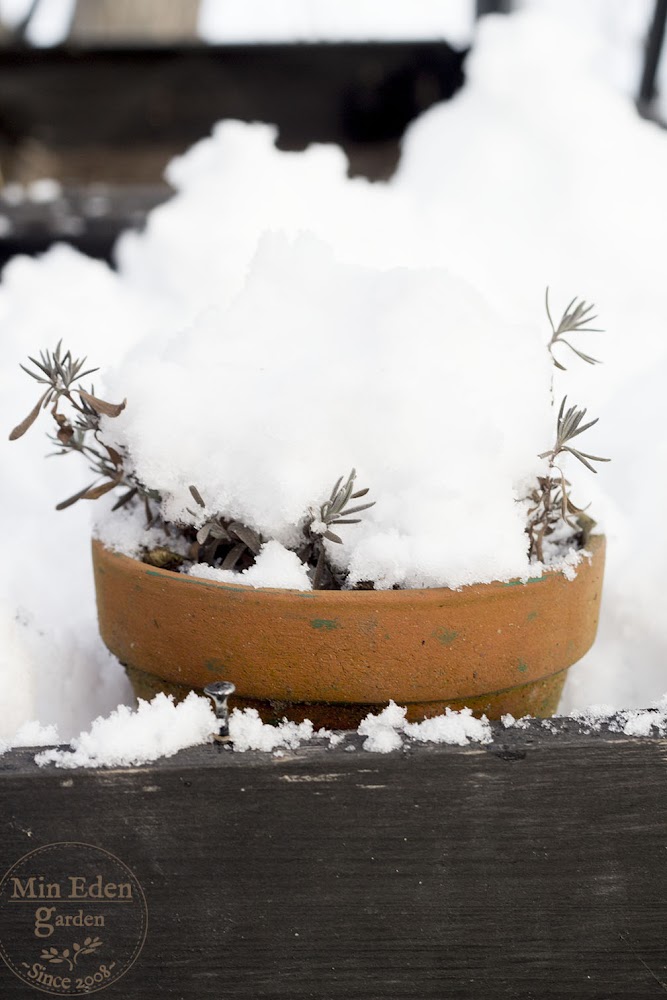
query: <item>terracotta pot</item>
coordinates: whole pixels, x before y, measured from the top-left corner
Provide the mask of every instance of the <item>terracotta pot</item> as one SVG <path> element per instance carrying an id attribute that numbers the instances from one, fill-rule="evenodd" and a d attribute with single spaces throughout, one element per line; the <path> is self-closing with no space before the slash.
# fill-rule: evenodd
<path id="1" fill-rule="evenodd" d="M 391 699 L 407 707 L 409 720 L 417 720 L 453 708 L 469 707 L 494 719 L 503 714 L 547 716 L 555 713 L 568 668 L 592 646 L 597 629 L 605 551 L 604 536 L 590 539 L 591 560 L 583 560 L 573 581 L 554 571 L 532 580 L 469 586 L 457 591 L 442 588 L 388 591 L 297 591 L 229 585 L 160 570 L 92 543 L 100 630 L 105 643 L 125 666 L 138 696 L 148 698 L 160 690 L 182 696 L 220 678 L 233 681 L 238 692 L 231 705 L 256 707 L 265 720 L 311 718 L 316 725 L 353 727 L 370 711 L 377 711 Z"/>

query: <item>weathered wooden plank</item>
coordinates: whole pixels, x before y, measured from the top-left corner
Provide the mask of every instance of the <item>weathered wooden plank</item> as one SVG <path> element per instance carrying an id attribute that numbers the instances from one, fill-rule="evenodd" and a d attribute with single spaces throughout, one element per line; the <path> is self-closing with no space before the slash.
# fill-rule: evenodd
<path id="1" fill-rule="evenodd" d="M 384 756 L 363 752 L 357 736 L 335 749 L 313 744 L 281 756 L 233 753 L 216 746 L 196 748 L 150 766 L 131 770 L 69 771 L 36 768 L 29 750 L 0 757 L 2 870 L 33 848 L 63 839 L 101 846 L 127 863 L 142 884 L 149 909 L 149 932 L 141 955 L 116 990 L 134 998 L 303 998 L 368 1000 L 470 998 L 651 998 L 667 990 L 667 815 L 665 739 L 626 739 L 616 734 L 580 736 L 576 722 L 554 735 L 536 724 L 525 732 L 496 728 L 496 742 L 486 747 L 417 747 Z M 0 968 L 3 997 L 25 997 L 27 987 L 8 970 Z"/>

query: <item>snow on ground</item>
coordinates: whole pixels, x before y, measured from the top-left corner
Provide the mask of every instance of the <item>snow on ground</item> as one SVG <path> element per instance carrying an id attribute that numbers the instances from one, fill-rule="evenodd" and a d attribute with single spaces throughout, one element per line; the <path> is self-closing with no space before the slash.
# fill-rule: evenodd
<path id="1" fill-rule="evenodd" d="M 597 302 L 606 333 L 591 339 L 590 350 L 606 362 L 594 371 L 572 359 L 556 387 L 601 416 L 594 449 L 615 459 L 598 477 L 575 475 L 576 497 L 592 504 L 609 537 L 609 562 L 599 642 L 571 676 L 562 709 L 603 700 L 630 707 L 648 704 L 664 690 L 667 637 L 662 595 L 667 539 L 663 522 L 667 495 L 664 451 L 667 290 L 663 278 L 667 201 L 667 134 L 638 119 L 630 101 L 610 85 L 606 68 L 615 51 L 614 75 L 623 74 L 621 45 L 586 30 L 568 2 L 555 20 L 535 12 L 484 21 L 468 64 L 468 83 L 452 102 L 429 110 L 408 132 L 397 177 L 388 185 L 346 180 L 344 156 L 333 148 L 316 147 L 301 155 L 275 151 L 270 128 L 227 123 L 169 168 L 178 195 L 153 213 L 146 234 L 125 236 L 118 249 L 119 274 L 62 246 L 38 260 L 16 259 L 5 270 L 0 291 L 0 332 L 4 349 L 0 380 L 0 418 L 8 429 L 30 410 L 35 392 L 16 366 L 29 353 L 63 338 L 106 372 L 131 374 L 134 360 L 153 343 L 159 348 L 153 379 L 173 376 L 186 327 L 201 349 L 199 374 L 205 384 L 209 367 L 219 373 L 224 360 L 206 353 L 222 316 L 230 325 L 236 366 L 244 364 L 239 338 L 244 320 L 271 320 L 267 303 L 237 297 L 248 276 L 270 297 L 270 271 L 275 268 L 297 313 L 295 269 L 301 253 L 311 281 L 328 287 L 322 255 L 332 252 L 338 279 L 348 269 L 357 274 L 358 294 L 373 281 L 388 314 L 391 294 L 376 269 L 445 267 L 449 289 L 459 288 L 457 274 L 481 292 L 490 314 L 510 317 L 508 329 L 543 329 L 542 292 L 549 282 L 555 304 L 579 293 Z M 53 505 L 85 482 L 85 471 L 59 459 L 44 463 L 45 440 L 35 428 L 20 444 L 0 443 L 5 486 L 0 504 L 6 526 L 5 563 L 12 571 L 0 576 L 0 677 L 3 687 L 0 738 L 8 739 L 28 719 L 57 725 L 66 740 L 131 696 L 123 674 L 97 639 L 88 549 L 90 506 L 81 504 L 55 515 Z M 411 282 L 428 284 L 428 276 L 403 276 L 412 312 L 403 316 L 409 393 L 420 371 L 411 346 L 433 343 L 433 317 L 418 307 Z M 366 366 L 365 337 L 380 352 L 378 333 L 369 323 L 353 344 L 346 328 L 336 332 L 350 353 L 345 359 L 333 339 L 326 356 L 339 375 L 348 371 L 343 408 L 357 405 L 354 362 L 358 355 Z M 320 359 L 323 334 L 334 336 L 327 316 L 313 320 L 313 288 L 306 289 L 297 341 Z M 320 480 L 324 476 L 323 441 L 311 414 L 313 388 L 305 385 L 302 424 L 292 421 L 298 435 L 308 430 Z M 416 469 L 428 446 L 436 470 L 441 449 L 433 448 L 430 428 L 414 441 Z M 342 448 L 326 474 L 333 480 L 356 461 Z M 440 390 L 445 408 L 460 389 L 443 371 Z M 400 318 L 389 316 L 391 363 L 395 363 Z M 509 521 L 494 549 L 507 561 Z M 492 467 L 498 437 L 480 437 Z M 498 345 L 491 336 L 477 354 L 493 360 Z M 442 336 L 448 352 L 460 350 L 454 339 L 444 322 Z M 373 518 L 389 516 L 392 496 L 372 510 Z M 136 414 L 144 403 L 135 380 L 131 400 Z M 291 465 L 284 474 L 307 479 L 311 472 Z M 285 347 L 286 365 L 308 369 Z M 272 330 L 259 330 L 256 343 L 267 344 Z M 300 482 L 303 499 L 316 488 Z M 410 503 L 422 503 L 417 482 Z M 253 407 L 245 403 L 244 416 L 253 421 Z"/>

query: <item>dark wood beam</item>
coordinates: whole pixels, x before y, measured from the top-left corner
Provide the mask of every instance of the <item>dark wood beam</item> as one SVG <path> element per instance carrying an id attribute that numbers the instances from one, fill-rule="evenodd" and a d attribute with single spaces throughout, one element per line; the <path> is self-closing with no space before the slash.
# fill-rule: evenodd
<path id="1" fill-rule="evenodd" d="M 664 739 L 636 739 L 609 732 L 583 736 L 578 723 L 566 720 L 546 727 L 535 721 L 526 731 L 494 727 L 494 742 L 486 746 L 415 746 L 387 755 L 366 753 L 355 735 L 333 750 L 322 740 L 278 756 L 203 746 L 147 767 L 90 771 L 36 767 L 32 751 L 14 751 L 0 758 L 0 838 L 3 872 L 28 851 L 48 843 L 77 840 L 103 848 L 127 863 L 143 887 L 150 917 L 146 945 L 116 994 L 143 1000 L 165 996 L 184 1000 L 282 998 L 293 1000 L 447 1000 L 656 998 L 667 990 L 667 806 Z M 0 965 L 2 997 L 25 999 L 27 986 Z"/>

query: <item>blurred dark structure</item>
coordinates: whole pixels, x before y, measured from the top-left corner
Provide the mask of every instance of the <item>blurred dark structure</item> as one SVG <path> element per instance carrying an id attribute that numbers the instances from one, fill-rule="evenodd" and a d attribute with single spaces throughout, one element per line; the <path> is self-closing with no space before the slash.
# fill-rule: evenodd
<path id="1" fill-rule="evenodd" d="M 161 174 L 169 159 L 209 133 L 212 125 L 223 118 L 269 122 L 278 126 L 280 149 L 299 150 L 314 142 L 340 143 L 350 159 L 350 172 L 381 180 L 390 176 L 398 160 L 400 139 L 408 123 L 433 103 L 450 98 L 462 84 L 465 53 L 443 42 L 405 44 L 397 43 L 204 46 L 200 45 L 80 48 L 69 46 L 38 50 L 14 46 L 0 50 L 0 161 L 5 182 L 25 184 L 45 175 L 60 181 L 68 195 L 38 214 L 32 205 L 11 206 L 0 202 L 0 213 L 11 220 L 12 231 L 0 244 L 0 264 L 23 247 L 35 253 L 60 237 L 93 255 L 108 258 L 117 233 L 140 214 L 144 198 L 144 212 L 169 193 Z M 108 211 L 89 219 L 85 189 L 92 183 L 108 197 Z"/>
<path id="2" fill-rule="evenodd" d="M 484 16 L 491 13 L 510 13 L 513 7 L 513 0 L 476 0 L 476 4 L 475 9 L 477 18 Z"/>
<path id="3" fill-rule="evenodd" d="M 383 181 L 395 170 L 402 136 L 408 124 L 432 104 L 451 98 L 463 83 L 466 52 L 443 41 L 401 42 L 204 45 L 195 35 L 199 0 L 76 0 L 66 44 L 37 50 L 26 43 L 26 28 L 42 0 L 34 0 L 22 22 L 0 33 L 0 170 L 4 189 L 0 190 L 0 266 L 16 252 L 40 253 L 56 240 L 66 240 L 91 255 L 110 259 L 117 233 L 129 226 L 140 226 L 149 210 L 170 193 L 162 174 L 168 160 L 208 134 L 214 122 L 227 118 L 276 124 L 280 149 L 301 150 L 313 142 L 336 142 L 348 153 L 351 174 Z M 656 0 L 637 104 L 641 113 L 656 120 L 656 82 L 667 17 L 667 0 Z M 517 0 L 475 0 L 475 14 L 508 13 Z M 45 177 L 55 178 L 62 188 L 32 197 L 30 183 Z"/>
<path id="4" fill-rule="evenodd" d="M 664 121 L 660 121 L 660 117 L 656 107 L 658 94 L 657 82 L 657 75 L 662 55 L 667 24 L 667 0 L 656 0 L 653 16 L 647 38 L 644 63 L 638 98 L 638 108 L 641 114 L 658 122 L 664 126 L 667 125 Z"/>
<path id="5" fill-rule="evenodd" d="M 463 84 L 463 53 L 444 43 L 401 43 L 127 47 L 7 49 L 0 54 L 0 156 L 6 181 L 32 179 L 30 161 L 41 149 L 40 171 L 67 183 L 156 183 L 168 159 L 208 133 L 215 122 L 224 118 L 270 122 L 278 126 L 280 148 L 301 149 L 314 141 L 339 143 L 349 152 L 352 171 L 378 179 L 390 175 L 398 153 L 397 144 L 407 124 L 430 104 L 449 98 Z"/>

